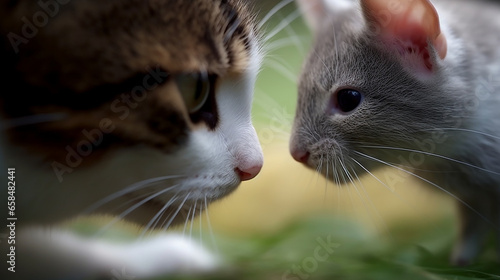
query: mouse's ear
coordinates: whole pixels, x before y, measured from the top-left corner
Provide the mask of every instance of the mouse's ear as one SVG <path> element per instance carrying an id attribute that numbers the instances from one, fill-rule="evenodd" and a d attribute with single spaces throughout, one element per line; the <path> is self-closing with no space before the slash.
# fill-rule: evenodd
<path id="1" fill-rule="evenodd" d="M 356 7 L 355 3 L 351 0 L 296 0 L 296 4 L 297 3 L 303 15 L 306 22 L 311 29 L 311 30 L 315 31 L 325 22 L 328 15 L 336 13 L 340 13 L 344 12 L 349 9 L 352 9 Z"/>
<path id="2" fill-rule="evenodd" d="M 377 34 L 377 36 L 390 46 L 396 47 L 395 51 L 399 54 L 406 55 L 410 55 L 412 59 L 421 59 L 420 63 L 428 70 L 432 70 L 433 64 L 431 60 L 429 43 L 431 43 L 441 60 L 446 57 L 447 49 L 446 39 L 440 28 L 439 16 L 435 8 L 429 0 L 401 0 L 397 1 L 377 0 L 361 0 L 362 9 L 366 20 Z"/>

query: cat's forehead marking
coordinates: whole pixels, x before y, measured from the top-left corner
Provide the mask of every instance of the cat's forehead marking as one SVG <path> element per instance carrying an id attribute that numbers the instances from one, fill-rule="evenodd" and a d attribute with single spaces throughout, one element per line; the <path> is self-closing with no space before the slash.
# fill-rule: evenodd
<path id="1" fill-rule="evenodd" d="M 193 128 L 180 97 L 173 93 L 178 91 L 171 77 L 178 73 L 206 71 L 219 76 L 222 80 L 227 76 L 242 74 L 249 68 L 251 47 L 254 39 L 255 26 L 250 14 L 239 0 L 222 0 L 218 1 L 196 0 L 189 1 L 171 0 L 113 0 L 109 1 L 73 1 L 62 7 L 60 12 L 26 44 L 19 44 L 20 54 L 13 54 L 3 73 L 15 68 L 19 72 L 10 75 L 17 77 L 18 94 L 3 96 L 10 98 L 10 107 L 23 108 L 19 116 L 56 111 L 67 112 L 68 120 L 47 125 L 31 126 L 18 136 L 25 139 L 37 139 L 26 135 L 42 135 L 48 147 L 53 146 L 61 156 L 67 156 L 66 145 L 76 148 L 74 141 L 82 140 L 82 129 L 99 128 L 99 123 L 104 117 L 113 123 L 113 131 L 100 146 L 116 146 L 142 143 L 162 149 L 169 149 L 184 144 L 189 130 Z M 19 1 L 18 4 L 0 11 L 2 29 L 22 30 L 21 15 L 36 13 L 37 5 L 28 1 Z M 129 93 L 135 86 L 143 84 L 143 78 L 152 72 L 164 79 L 137 107 L 134 101 L 122 96 L 122 92 Z M 171 100 L 171 96 L 177 96 L 179 100 Z M 34 147 L 45 146 L 26 143 Z M 87 95 L 95 90 L 97 94 Z M 18 115 L 7 116 L 13 118 Z"/>
<path id="2" fill-rule="evenodd" d="M 37 36 L 30 39 L 28 43 L 19 45 L 20 54 L 34 52 L 32 56 L 23 58 L 18 68 L 33 83 L 46 86 L 48 77 L 58 74 L 56 82 L 61 86 L 81 91 L 99 84 L 118 82 L 148 68 L 158 66 L 170 72 L 200 71 L 204 70 L 223 75 L 227 72 L 241 72 L 248 67 L 249 43 L 254 29 L 253 18 L 240 1 L 234 0 L 209 1 L 203 0 L 181 1 L 176 0 L 156 1 L 151 0 L 145 1 L 132 0 L 120 1 L 72 1 L 62 8 L 57 17 L 52 18 L 48 25 L 38 30 Z M 22 22 L 19 15 L 30 14 L 30 10 L 36 10 L 37 5 L 22 2 L 13 8 L 0 12 L 1 16 L 12 22 L 11 30 L 21 30 Z M 44 65 L 34 70 L 32 65 Z"/>

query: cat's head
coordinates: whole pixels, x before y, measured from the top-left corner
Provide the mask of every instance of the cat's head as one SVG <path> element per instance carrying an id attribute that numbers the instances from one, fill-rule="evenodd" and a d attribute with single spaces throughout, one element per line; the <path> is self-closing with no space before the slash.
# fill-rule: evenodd
<path id="1" fill-rule="evenodd" d="M 455 116 L 464 115 L 462 106 L 470 88 L 463 72 L 450 73 L 449 68 L 461 63 L 465 59 L 457 56 L 457 50 L 447 54 L 446 38 L 451 34 L 441 30 L 438 16 L 432 4 L 427 0 L 399 1 L 368 0 L 364 1 L 334 0 L 323 0 L 307 1 L 299 1 L 316 36 L 315 43 L 304 66 L 300 81 L 297 111 L 290 145 L 291 153 L 296 160 L 322 172 L 326 177 L 339 183 L 345 183 L 356 179 L 357 174 L 385 164 L 406 164 L 398 159 L 401 154 L 408 154 L 409 149 L 421 150 L 438 143 L 426 143 L 438 129 L 457 125 Z"/>
<path id="2" fill-rule="evenodd" d="M 16 167 L 18 179 L 24 188 L 18 192 L 28 219 L 39 220 L 65 218 L 84 210 L 96 203 L 92 208 L 108 213 L 121 214 L 144 224 L 156 217 L 155 225 L 163 225 L 176 214 L 197 213 L 209 203 L 230 193 L 244 180 L 249 180 L 258 174 L 263 164 L 262 152 L 250 116 L 253 89 L 260 63 L 258 40 L 252 15 L 241 0 L 112 0 L 108 1 L 90 0 L 59 1 L 4 1 L 0 17 L 2 40 L 0 79 L 4 87 L 0 94 L 2 120 L 2 163 L 7 167 Z"/>

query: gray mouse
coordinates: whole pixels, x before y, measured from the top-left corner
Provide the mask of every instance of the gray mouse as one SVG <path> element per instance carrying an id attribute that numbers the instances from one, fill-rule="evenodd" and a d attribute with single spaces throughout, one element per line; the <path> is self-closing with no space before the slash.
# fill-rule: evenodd
<path id="1" fill-rule="evenodd" d="M 389 167 L 441 190 L 457 201 L 460 220 L 459 237 L 451 257 L 453 264 L 466 265 L 472 262 L 480 251 L 487 233 L 494 231 L 500 250 L 500 3 L 495 1 L 439 0 L 431 2 L 427 0 L 297 0 L 316 38 L 303 68 L 299 85 L 299 95 L 290 145 L 291 154 L 296 160 L 321 173 L 330 180 L 339 184 L 351 184 L 361 174 L 373 175 L 372 171 L 381 167 Z"/>

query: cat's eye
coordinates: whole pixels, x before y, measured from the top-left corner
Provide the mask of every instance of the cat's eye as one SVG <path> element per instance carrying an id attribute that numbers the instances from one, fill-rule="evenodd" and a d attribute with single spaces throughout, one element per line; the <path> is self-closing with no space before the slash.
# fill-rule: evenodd
<path id="1" fill-rule="evenodd" d="M 336 94 L 336 103 L 335 101 L 336 105 L 335 107 L 343 113 L 349 113 L 355 110 L 361 103 L 363 99 L 363 95 L 358 91 L 353 89 L 340 89 Z"/>
<path id="2" fill-rule="evenodd" d="M 181 74 L 176 76 L 176 82 L 179 90 L 184 100 L 187 109 L 190 114 L 195 113 L 201 109 L 206 102 L 210 93 L 211 86 L 210 84 L 210 80 L 206 74 L 198 73 L 187 73 L 185 74 Z"/>

